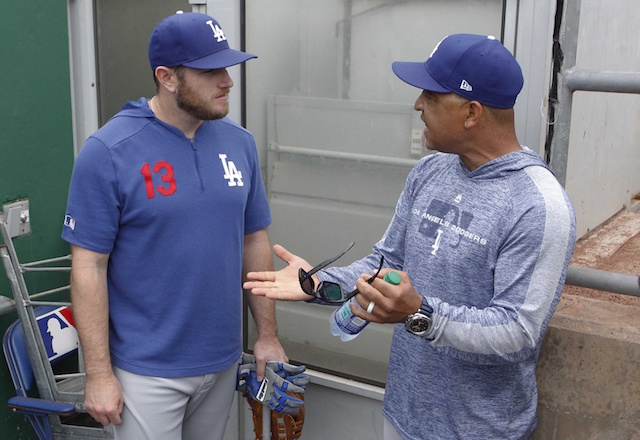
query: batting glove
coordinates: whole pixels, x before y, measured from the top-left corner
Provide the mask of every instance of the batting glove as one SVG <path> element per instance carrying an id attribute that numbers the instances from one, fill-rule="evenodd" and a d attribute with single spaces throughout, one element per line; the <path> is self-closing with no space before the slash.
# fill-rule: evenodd
<path id="1" fill-rule="evenodd" d="M 246 394 L 252 399 L 267 405 L 275 411 L 287 414 L 297 414 L 305 402 L 286 393 L 290 392 L 303 394 L 306 386 L 309 382 L 309 376 L 302 374 L 306 369 L 305 365 L 297 366 L 282 362 L 272 361 L 267 361 L 264 380 L 260 382 L 257 378 L 255 356 L 248 354 L 243 354 L 242 362 L 239 366 L 237 376 L 238 380 L 236 389 Z"/>

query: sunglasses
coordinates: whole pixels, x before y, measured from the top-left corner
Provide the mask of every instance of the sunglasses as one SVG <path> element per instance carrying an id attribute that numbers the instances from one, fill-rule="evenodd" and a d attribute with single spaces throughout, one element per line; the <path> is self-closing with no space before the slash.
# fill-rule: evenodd
<path id="1" fill-rule="evenodd" d="M 315 273 L 324 268 L 338 259 L 343 256 L 346 252 L 352 248 L 355 242 L 351 242 L 344 251 L 334 257 L 324 261 L 307 272 L 301 268 L 299 270 L 299 280 L 302 290 L 307 294 L 328 303 L 340 304 L 349 300 L 359 292 L 357 289 L 345 294 L 341 286 L 335 282 L 323 281 L 319 284 L 317 289 L 315 289 L 315 284 L 312 277 Z M 367 280 L 369 284 L 377 277 L 382 268 L 384 261 L 384 256 L 381 256 L 379 266 L 375 274 Z"/>

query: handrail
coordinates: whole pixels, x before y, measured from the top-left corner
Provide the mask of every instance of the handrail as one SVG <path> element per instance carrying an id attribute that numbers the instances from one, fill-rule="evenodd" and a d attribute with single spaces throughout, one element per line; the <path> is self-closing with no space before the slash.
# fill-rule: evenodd
<path id="1" fill-rule="evenodd" d="M 351 160 L 365 163 L 385 165 L 391 165 L 413 167 L 418 163 L 418 160 L 392 157 L 371 155 L 356 153 L 307 148 L 280 145 L 271 141 L 269 144 L 269 150 L 281 154 L 290 154 L 302 156 L 343 160 Z"/>
<path id="2" fill-rule="evenodd" d="M 634 72 L 597 72 L 580 69 L 571 69 L 565 72 L 566 77 L 566 81 L 565 85 L 572 91 L 590 91 L 599 92 L 622 93 L 640 94 L 640 73 Z"/>
<path id="3" fill-rule="evenodd" d="M 597 269 L 570 265 L 568 271 L 565 283 L 571 285 L 593 289 L 635 296 L 640 296 L 640 276 L 624 274 Z"/>

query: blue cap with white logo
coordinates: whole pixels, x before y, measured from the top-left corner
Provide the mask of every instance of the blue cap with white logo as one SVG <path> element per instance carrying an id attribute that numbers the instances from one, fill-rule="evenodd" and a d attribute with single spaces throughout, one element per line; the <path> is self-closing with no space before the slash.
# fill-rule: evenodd
<path id="1" fill-rule="evenodd" d="M 454 93 L 470 100 L 475 100 L 485 105 L 498 108 L 512 108 L 523 85 L 523 76 L 520 66 L 508 50 L 494 37 L 470 34 L 456 34 L 445 37 L 436 47 L 426 62 L 394 62 L 392 68 L 395 74 L 402 80 L 409 84 L 424 90 L 440 93 Z"/>
<path id="2" fill-rule="evenodd" d="M 159 66 L 174 67 L 180 65 L 193 68 L 209 70 L 229 67 L 246 61 L 257 56 L 230 48 L 225 35 L 219 23 L 210 16 L 199 13 L 185 13 L 178 11 L 177 13 L 162 20 L 153 31 L 150 40 L 148 52 L 151 67 L 154 71 Z"/>

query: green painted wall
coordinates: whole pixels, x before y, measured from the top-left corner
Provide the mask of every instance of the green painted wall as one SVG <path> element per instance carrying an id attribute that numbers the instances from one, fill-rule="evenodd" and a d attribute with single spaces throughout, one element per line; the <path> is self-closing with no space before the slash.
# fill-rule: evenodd
<path id="1" fill-rule="evenodd" d="M 27 0 L 7 5 L 0 14 L 0 59 L 2 63 L 0 89 L 0 204 L 24 198 L 30 200 L 31 234 L 14 240 L 21 261 L 29 261 L 67 254 L 70 248 L 60 238 L 68 186 L 73 163 L 73 148 L 66 1 Z M 0 355 L 0 438 L 8 440 L 36 438 L 25 417 L 11 413 L 5 403 L 14 392 L 4 357 Z M 42 275 L 38 278 L 27 278 L 27 282 L 33 289 L 42 290 L 59 281 Z M 0 335 L 17 318 L 16 313 L 0 316 Z M 0 269 L 0 295 L 12 296 L 4 271 Z"/>

